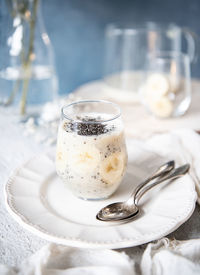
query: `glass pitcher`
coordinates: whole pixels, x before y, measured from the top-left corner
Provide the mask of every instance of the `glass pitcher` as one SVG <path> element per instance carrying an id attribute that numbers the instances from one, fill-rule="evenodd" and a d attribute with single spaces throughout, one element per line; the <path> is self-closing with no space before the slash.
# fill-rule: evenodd
<path id="1" fill-rule="evenodd" d="M 105 57 L 105 64 L 104 77 L 105 89 L 112 98 L 117 98 L 121 101 L 126 101 L 130 102 L 134 101 L 138 101 L 138 90 L 144 77 L 143 73 L 145 69 L 145 65 L 147 56 L 155 54 L 158 52 L 172 52 L 183 53 L 188 55 L 191 63 L 196 61 L 197 57 L 197 36 L 192 32 L 186 28 L 182 28 L 174 24 L 165 25 L 149 22 L 142 25 L 123 25 L 111 24 L 107 26 L 105 35 L 106 40 Z"/>

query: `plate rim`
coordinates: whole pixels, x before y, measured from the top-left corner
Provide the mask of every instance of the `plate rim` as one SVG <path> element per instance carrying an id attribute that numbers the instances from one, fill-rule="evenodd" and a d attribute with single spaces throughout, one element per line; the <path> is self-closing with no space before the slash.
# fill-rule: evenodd
<path id="1" fill-rule="evenodd" d="M 77 237 L 63 237 L 47 231 L 41 227 L 33 223 L 26 217 L 21 213 L 19 213 L 13 204 L 12 194 L 10 192 L 9 187 L 13 183 L 18 172 L 26 166 L 30 162 L 42 156 L 48 156 L 49 158 L 49 153 L 45 152 L 36 155 L 30 158 L 18 167 L 12 171 L 4 187 L 4 196 L 5 200 L 6 208 L 10 215 L 24 228 L 30 232 L 33 233 L 41 238 L 46 240 L 50 242 L 55 242 L 62 245 L 66 245 L 74 247 L 84 248 L 101 249 L 116 249 L 132 247 L 144 244 L 161 238 L 173 232 L 174 231 L 190 218 L 194 211 L 196 204 L 197 196 L 195 188 L 195 184 L 190 184 L 191 193 L 191 197 L 184 212 L 180 214 L 169 223 L 168 230 L 165 225 L 159 232 L 155 231 L 149 234 L 145 234 L 145 236 L 142 240 L 138 237 L 134 239 L 128 238 L 123 238 L 117 241 L 90 241 Z"/>

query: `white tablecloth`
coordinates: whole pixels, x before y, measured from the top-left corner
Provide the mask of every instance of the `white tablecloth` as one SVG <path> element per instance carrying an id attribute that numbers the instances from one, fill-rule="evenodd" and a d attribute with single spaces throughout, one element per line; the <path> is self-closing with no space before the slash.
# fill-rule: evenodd
<path id="1" fill-rule="evenodd" d="M 20 263 L 23 259 L 27 257 L 40 248 L 47 242 L 41 239 L 34 236 L 17 224 L 9 214 L 5 208 L 4 196 L 3 189 L 6 182 L 12 170 L 16 168 L 19 164 L 23 162 L 27 159 L 32 155 L 46 149 L 38 143 L 33 142 L 32 138 L 23 136 L 23 129 L 18 126 L 20 125 L 16 123 L 16 118 L 12 116 L 10 111 L 5 109 L 0 109 L 0 180 L 0 228 L 0 261 L 7 264 L 12 265 L 16 265 L 16 263 Z"/>

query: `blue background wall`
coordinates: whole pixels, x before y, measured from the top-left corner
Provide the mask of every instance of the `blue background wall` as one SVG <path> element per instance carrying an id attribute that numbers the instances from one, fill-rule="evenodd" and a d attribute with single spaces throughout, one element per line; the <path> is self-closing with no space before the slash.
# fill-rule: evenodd
<path id="1" fill-rule="evenodd" d="M 102 70 L 104 47 L 104 32 L 106 24 L 117 21 L 131 21 L 136 22 L 153 21 L 166 23 L 173 22 L 181 26 L 187 26 L 200 35 L 200 0 L 41 0 L 44 22 L 54 48 L 56 60 L 56 66 L 59 79 L 60 93 L 66 93 L 70 92 L 83 83 L 102 77 Z M 199 63 L 193 69 L 193 75 L 200 77 Z"/>
<path id="2" fill-rule="evenodd" d="M 137 22 L 150 21 L 165 22 L 163 23 L 173 22 L 181 26 L 187 26 L 200 35 L 200 0 L 56 0 L 43 0 L 42 5 L 43 14 L 46 28 L 51 39 L 54 47 L 56 58 L 56 65 L 59 78 L 60 88 L 60 93 L 66 93 L 71 91 L 81 84 L 102 77 L 103 46 L 104 30 L 106 24 L 115 21 L 132 21 Z M 198 63 L 193 69 L 193 75 L 200 76 Z"/>

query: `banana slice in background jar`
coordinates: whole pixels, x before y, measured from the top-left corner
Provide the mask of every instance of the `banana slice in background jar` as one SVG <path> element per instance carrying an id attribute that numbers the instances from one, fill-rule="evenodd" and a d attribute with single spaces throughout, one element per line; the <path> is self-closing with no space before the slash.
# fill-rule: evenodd
<path id="1" fill-rule="evenodd" d="M 173 100 L 174 96 L 173 96 L 171 79 L 166 75 L 159 73 L 154 73 L 156 74 L 152 74 L 147 78 L 146 82 L 143 87 L 141 95 L 143 99 L 143 103 L 144 103 L 151 113 L 160 118 L 166 118 L 171 116 L 173 112 L 174 107 Z M 175 89 L 175 86 L 173 86 L 173 89 Z"/>
<path id="2" fill-rule="evenodd" d="M 154 100 L 152 100 L 149 105 L 149 108 L 152 113 L 159 117 L 164 118 L 170 117 L 173 111 L 173 104 L 171 100 L 166 96 L 164 96 Z"/>
<path id="3" fill-rule="evenodd" d="M 167 95 L 167 94 L 170 90 L 170 84 L 168 79 L 165 75 L 157 73 L 153 74 L 152 74 L 147 78 L 146 85 L 146 93 L 154 97 L 159 97 Z"/>

